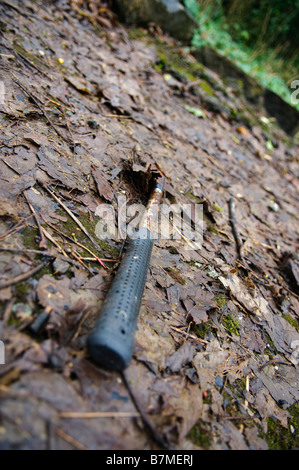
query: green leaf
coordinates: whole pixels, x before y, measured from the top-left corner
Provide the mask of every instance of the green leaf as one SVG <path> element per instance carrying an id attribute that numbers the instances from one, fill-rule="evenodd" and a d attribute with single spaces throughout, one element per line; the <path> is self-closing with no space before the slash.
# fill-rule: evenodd
<path id="1" fill-rule="evenodd" d="M 185 105 L 185 109 L 189 112 L 193 114 L 199 118 L 205 118 L 205 114 L 203 110 L 199 108 L 191 107 L 187 105 Z"/>

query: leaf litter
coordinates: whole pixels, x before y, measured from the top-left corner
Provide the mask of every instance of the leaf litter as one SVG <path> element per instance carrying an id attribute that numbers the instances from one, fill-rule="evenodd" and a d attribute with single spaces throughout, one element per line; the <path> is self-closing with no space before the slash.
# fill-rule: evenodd
<path id="1" fill-rule="evenodd" d="M 71 2 L 72 16 L 67 1 L 58 5 L 24 2 L 16 8 L 5 2 L 0 6 L 5 32 L 1 24 L 1 76 L 7 93 L 0 105 L 0 241 L 0 338 L 5 343 L 6 365 L 0 365 L 1 422 L 0 447 L 17 449 L 158 449 L 162 446 L 180 449 L 202 448 L 202 439 L 196 437 L 204 431 L 209 449 L 265 449 L 269 447 L 269 425 L 274 419 L 280 429 L 289 433 L 289 447 L 299 447 L 289 422 L 298 399 L 298 229 L 297 202 L 298 149 L 276 126 L 266 131 L 259 124 L 233 122 L 226 113 L 226 106 L 216 113 L 195 82 L 189 88 L 170 60 L 167 72 L 172 81 L 156 66 L 162 43 L 166 54 L 175 52 L 188 67 L 195 61 L 170 38 L 161 36 L 157 42 L 148 34 L 123 29 L 108 9 L 90 10 L 85 2 Z M 150 175 L 155 167 L 167 174 L 164 202 L 202 203 L 204 234 L 201 247 L 191 250 L 187 238 L 160 240 L 155 243 L 136 335 L 133 361 L 123 376 L 100 369 L 88 359 L 85 341 L 93 326 L 122 252 L 122 244 L 114 240 L 94 245 L 98 206 L 104 203 L 116 207 L 117 196 L 124 194 L 134 202 L 145 196 L 151 185 Z M 240 259 L 230 220 L 229 200 L 234 197 L 234 222 L 242 248 Z M 45 310 L 50 318 L 37 334 L 29 327 Z M 225 101 L 227 94 L 218 85 L 216 97 Z M 47 248 L 40 245 L 42 233 L 47 238 Z M 269 136 L 278 144 L 269 149 Z M 233 109 L 242 108 L 236 96 Z M 41 266 L 40 270 L 27 279 L 26 275 Z"/>

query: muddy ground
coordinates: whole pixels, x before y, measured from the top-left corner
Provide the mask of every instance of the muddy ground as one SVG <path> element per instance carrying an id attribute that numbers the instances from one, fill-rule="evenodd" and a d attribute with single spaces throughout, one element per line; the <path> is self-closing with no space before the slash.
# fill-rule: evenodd
<path id="1" fill-rule="evenodd" d="M 187 49 L 151 25 L 150 30 L 124 29 L 106 7 L 90 9 L 85 2 L 0 2 L 0 76 L 1 84 L 0 109 L 0 338 L 5 347 L 5 364 L 0 365 L 0 448 L 5 449 L 298 449 L 299 276 L 298 261 L 298 147 L 266 116 L 258 115 L 223 78 L 202 67 Z M 203 209 L 203 241 L 195 246 L 186 236 L 155 242 L 138 324 L 133 361 L 123 375 L 103 370 L 90 360 L 85 344 L 126 246 L 118 239 L 98 240 L 95 230 L 100 220 L 95 211 L 103 204 L 110 204 L 118 211 L 117 196 L 126 196 L 131 204 L 148 198 L 150 169 L 158 167 L 166 174 L 164 203 L 200 204 Z M 43 311 L 49 322 L 38 330 L 34 326 Z M 230 213 L 230 199 L 234 200 L 234 211 Z"/>

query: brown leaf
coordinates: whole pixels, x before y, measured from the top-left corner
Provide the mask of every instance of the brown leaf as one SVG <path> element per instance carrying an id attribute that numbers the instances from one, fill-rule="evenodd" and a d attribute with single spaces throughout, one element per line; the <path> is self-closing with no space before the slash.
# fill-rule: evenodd
<path id="1" fill-rule="evenodd" d="M 188 314 L 188 319 L 190 319 L 191 318 L 193 322 L 197 325 L 203 322 L 209 321 L 208 320 L 208 318 L 207 311 L 200 308 L 196 306 L 194 306 L 190 311 Z"/>
<path id="2" fill-rule="evenodd" d="M 182 367 L 186 364 L 192 361 L 194 355 L 195 355 L 196 351 L 194 347 L 191 343 L 187 342 L 186 342 L 181 346 L 180 346 L 178 350 L 167 359 L 166 366 L 173 372 L 179 372 Z"/>
<path id="3" fill-rule="evenodd" d="M 90 94 L 92 92 L 92 88 L 88 82 L 84 79 L 79 77 L 71 76 L 67 76 L 69 77 L 65 77 L 65 80 L 71 85 L 78 91 L 82 93 Z"/>
<path id="4" fill-rule="evenodd" d="M 101 196 L 107 200 L 112 201 L 114 197 L 114 192 L 111 186 L 107 180 L 104 173 L 99 169 L 97 168 L 98 169 L 93 169 L 92 172 L 94 179 L 96 183 L 99 194 Z"/>

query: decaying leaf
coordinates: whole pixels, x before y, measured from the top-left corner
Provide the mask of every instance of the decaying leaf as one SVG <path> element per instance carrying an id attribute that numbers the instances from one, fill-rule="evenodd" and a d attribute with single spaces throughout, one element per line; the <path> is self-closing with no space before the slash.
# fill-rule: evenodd
<path id="1" fill-rule="evenodd" d="M 114 199 L 114 192 L 112 188 L 105 175 L 100 169 L 96 168 L 97 169 L 93 169 L 92 173 L 96 183 L 99 195 L 106 199 L 106 200 L 111 201 Z"/>
<path id="2" fill-rule="evenodd" d="M 184 344 L 171 356 L 167 359 L 166 366 L 170 371 L 175 372 L 179 372 L 183 366 L 191 362 L 196 351 L 195 350 L 194 346 L 192 345 L 188 342 L 184 342 Z"/>

